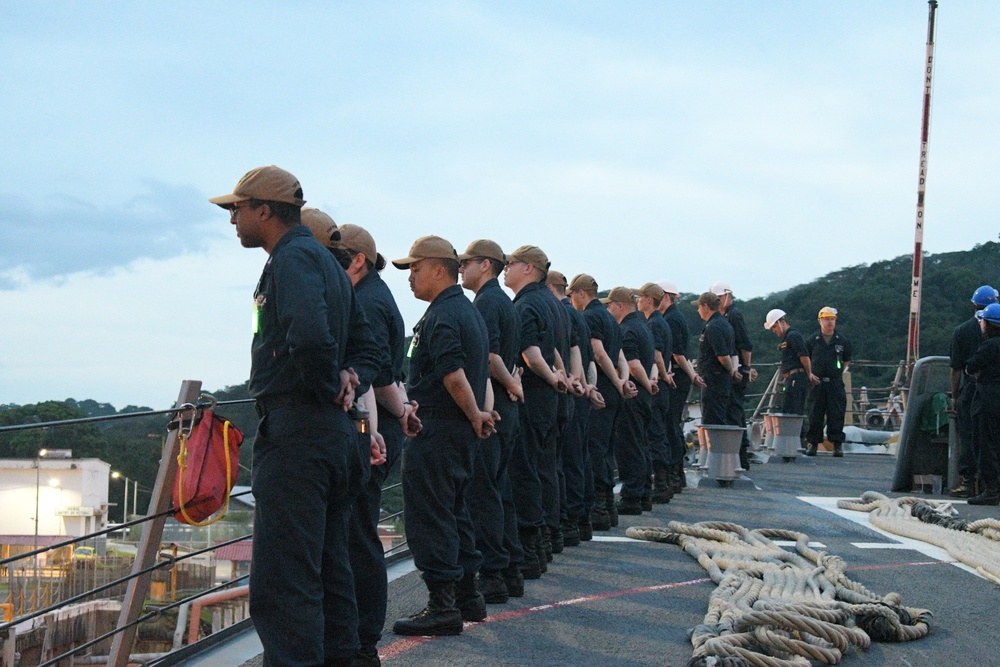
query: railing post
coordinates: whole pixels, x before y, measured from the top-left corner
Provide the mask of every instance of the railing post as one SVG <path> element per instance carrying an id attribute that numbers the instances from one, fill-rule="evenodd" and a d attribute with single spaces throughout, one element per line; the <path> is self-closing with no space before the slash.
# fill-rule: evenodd
<path id="1" fill-rule="evenodd" d="M 160 514 L 170 509 L 172 502 L 172 491 L 178 465 L 176 460 L 179 447 L 178 429 L 169 432 L 164 445 L 159 469 L 152 493 L 147 516 Z M 132 569 L 132 574 L 153 566 L 161 543 L 166 517 L 159 517 L 144 523 Z M 149 589 L 151 574 L 146 573 L 129 581 L 118 623 L 119 628 L 132 623 L 141 615 Z M 137 626 L 131 626 L 115 635 L 109 656 L 108 667 L 126 667 L 132 650 L 137 632 Z M 199 398 L 202 382 L 195 380 L 185 380 L 182 384 L 175 407 L 187 404 L 195 404 Z"/>

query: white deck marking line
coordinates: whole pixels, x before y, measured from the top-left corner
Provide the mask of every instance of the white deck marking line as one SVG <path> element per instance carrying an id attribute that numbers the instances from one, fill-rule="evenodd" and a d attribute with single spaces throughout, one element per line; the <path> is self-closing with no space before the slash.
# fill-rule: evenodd
<path id="1" fill-rule="evenodd" d="M 865 542 L 850 543 L 858 549 L 908 549 L 916 551 L 935 560 L 948 563 L 981 578 L 986 579 L 972 568 L 958 562 L 945 550 L 935 545 L 891 533 L 875 526 L 870 521 L 870 513 L 843 509 L 837 507 L 837 500 L 854 498 L 822 497 L 812 497 L 802 496 L 797 499 L 860 525 L 880 534 L 893 541 L 889 544 Z"/>

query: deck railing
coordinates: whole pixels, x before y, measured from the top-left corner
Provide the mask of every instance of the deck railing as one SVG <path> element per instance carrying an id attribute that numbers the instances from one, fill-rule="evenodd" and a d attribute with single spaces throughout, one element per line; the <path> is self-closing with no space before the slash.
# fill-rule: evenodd
<path id="1" fill-rule="evenodd" d="M 167 431 L 148 509 L 143 516 L 98 531 L 46 545 L 0 559 L 0 587 L 6 579 L 7 594 L 0 593 L 0 667 L 40 667 L 97 664 L 120 667 L 130 664 L 164 665 L 173 663 L 167 656 L 189 651 L 185 647 L 197 642 L 211 642 L 211 637 L 199 639 L 204 625 L 210 636 L 244 629 L 249 626 L 246 604 L 248 574 L 235 572 L 229 579 L 216 584 L 213 553 L 221 547 L 252 539 L 252 530 L 217 542 L 208 538 L 206 547 L 179 552 L 175 544 L 164 544 L 162 538 L 166 523 L 176 510 L 171 505 L 179 442 L 177 429 Z M 171 420 L 190 418 L 203 402 L 199 381 L 184 381 L 173 409 L 0 427 L 0 432 L 61 427 L 76 424 L 164 415 Z M 39 557 L 54 553 L 70 554 L 79 545 L 96 546 L 108 539 L 113 533 L 140 531 L 133 558 L 100 555 L 100 549 L 80 560 L 70 556 L 57 565 L 37 566 Z M 160 639 L 160 650 L 133 654 L 140 625 L 146 634 Z M 385 551 L 388 563 L 408 557 L 406 540 Z M 403 515 L 402 511 L 380 517 L 382 522 L 399 521 Z M 252 399 L 217 402 L 221 406 L 251 403 Z M 207 604 L 216 606 L 205 613 L 211 620 L 201 618 Z M 234 499 L 251 493 L 246 491 L 231 494 Z M 399 487 L 399 483 L 384 487 L 383 492 Z M 58 618 L 71 620 L 60 627 Z"/>

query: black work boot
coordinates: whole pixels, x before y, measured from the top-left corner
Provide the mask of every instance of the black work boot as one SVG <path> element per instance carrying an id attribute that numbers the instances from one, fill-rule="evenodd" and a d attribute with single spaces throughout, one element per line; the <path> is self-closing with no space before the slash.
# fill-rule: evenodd
<path id="1" fill-rule="evenodd" d="M 503 604 L 508 602 L 509 598 L 509 592 L 506 585 L 504 576 L 502 572 L 498 571 L 481 570 L 477 582 L 477 588 L 487 604 Z M 523 579 L 522 581 L 522 591 L 523 589 Z"/>
<path id="2" fill-rule="evenodd" d="M 817 455 L 817 450 L 818 448 L 816 444 L 812 443 L 808 444 L 804 455 L 808 456 L 813 457 Z"/>
<path id="3" fill-rule="evenodd" d="M 674 495 L 681 494 L 686 486 L 686 479 L 683 462 L 674 465 L 670 467 L 671 481 L 671 490 Z"/>
<path id="4" fill-rule="evenodd" d="M 523 597 L 524 593 L 524 578 L 519 564 L 510 564 L 502 573 L 504 583 L 506 587 L 509 597 Z"/>
<path id="5" fill-rule="evenodd" d="M 641 497 L 640 501 L 641 509 L 644 511 L 652 511 L 653 507 L 653 503 L 651 495 Z"/>
<path id="6" fill-rule="evenodd" d="M 654 475 L 652 495 L 651 499 L 652 503 L 661 504 L 669 503 L 673 495 L 672 484 L 671 471 L 669 467 L 661 464 L 654 464 Z"/>
<path id="7" fill-rule="evenodd" d="M 351 660 L 350 667 L 381 667 L 380 658 L 376 646 L 362 644 Z"/>
<path id="8" fill-rule="evenodd" d="M 642 506 L 641 499 L 637 498 L 628 498 L 622 497 L 617 504 L 617 513 L 623 515 L 641 515 L 643 510 Z"/>
<path id="9" fill-rule="evenodd" d="M 568 519 L 562 522 L 560 530 L 562 534 L 564 546 L 569 547 L 574 547 L 579 546 L 581 539 L 580 529 L 578 523 L 572 519 Z"/>
<path id="10" fill-rule="evenodd" d="M 959 478 L 959 483 L 948 492 L 951 497 L 962 498 L 972 498 L 975 494 L 975 481 L 973 477 L 962 475 Z"/>
<path id="11" fill-rule="evenodd" d="M 547 571 L 547 564 L 552 561 L 552 546 L 549 529 L 548 527 L 544 525 L 537 529 L 536 546 L 536 551 L 538 558 L 539 565 L 542 575 Z"/>
<path id="12" fill-rule="evenodd" d="M 477 590 L 475 573 L 466 573 L 455 588 L 456 598 L 455 606 L 459 609 L 463 621 L 474 622 L 483 621 L 487 616 L 485 597 Z"/>
<path id="13" fill-rule="evenodd" d="M 589 515 L 578 519 L 577 523 L 579 530 L 580 541 L 591 541 L 593 538 L 593 531 L 594 529 Z"/>
<path id="14" fill-rule="evenodd" d="M 520 527 L 518 530 L 524 556 L 524 560 L 519 566 L 524 579 L 539 579 L 542 574 L 539 562 L 539 555 L 537 550 L 538 544 L 538 528 L 532 528 Z M 544 553 L 540 556 L 544 559 Z"/>
<path id="15" fill-rule="evenodd" d="M 590 515 L 590 519 L 593 531 L 605 531 L 610 530 L 611 526 L 610 519 L 607 508 L 607 493 L 599 490 L 595 492 L 595 504 Z"/>
<path id="16" fill-rule="evenodd" d="M 564 535 L 561 526 L 554 527 L 550 526 L 548 528 L 551 545 L 552 554 L 559 554 L 563 552 L 565 544 L 564 541 Z"/>
<path id="17" fill-rule="evenodd" d="M 613 489 L 607 492 L 606 499 L 607 503 L 606 507 L 609 518 L 610 527 L 616 527 L 619 525 L 618 514 L 619 514 L 616 503 Z"/>
<path id="18" fill-rule="evenodd" d="M 461 634 L 463 627 L 462 615 L 455 603 L 455 582 L 433 582 L 425 581 L 429 594 L 428 604 L 423 610 L 411 616 L 396 621 L 393 626 L 393 632 L 398 635 L 413 636 L 444 636 Z"/>
<path id="19" fill-rule="evenodd" d="M 833 457 L 843 457 L 844 454 L 843 449 L 843 443 L 837 442 L 838 443 L 833 443 L 834 447 L 833 453 Z"/>
<path id="20" fill-rule="evenodd" d="M 983 489 L 981 493 L 973 497 L 970 497 L 967 501 L 969 505 L 1000 505 L 1000 481 L 995 478 L 990 479 L 982 479 L 981 484 Z"/>

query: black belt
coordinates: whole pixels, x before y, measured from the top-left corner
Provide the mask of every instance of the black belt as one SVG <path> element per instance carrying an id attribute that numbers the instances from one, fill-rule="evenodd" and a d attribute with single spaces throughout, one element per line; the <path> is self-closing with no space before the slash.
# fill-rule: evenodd
<path id="1" fill-rule="evenodd" d="M 311 405 L 316 406 L 320 405 L 320 401 L 315 397 L 302 394 L 290 393 L 280 393 L 260 397 L 255 400 L 255 409 L 259 417 L 263 417 L 267 413 L 272 410 L 300 405 Z"/>
<path id="2" fill-rule="evenodd" d="M 797 368 L 791 370 L 784 373 L 783 374 L 783 379 L 787 379 L 790 376 L 801 372 L 805 372 L 803 368 Z"/>
<path id="3" fill-rule="evenodd" d="M 417 414 L 418 418 L 423 419 L 435 419 L 457 421 L 467 421 L 467 417 L 463 411 L 456 407 L 427 407 L 422 405 L 418 407 Z"/>

